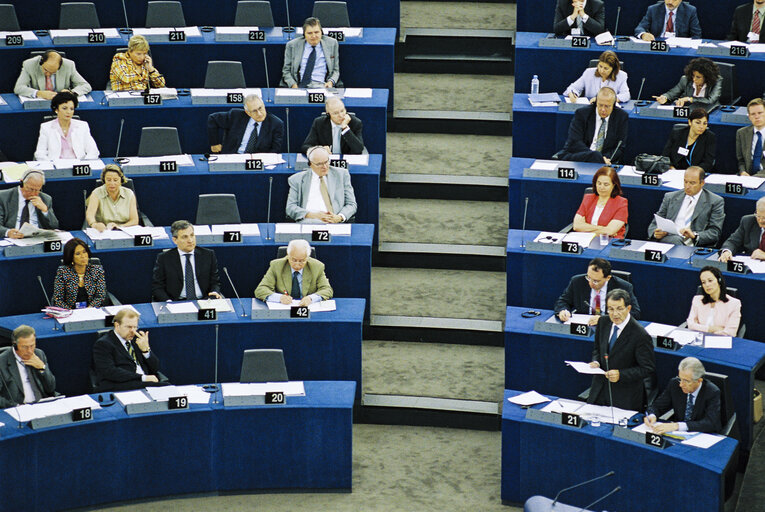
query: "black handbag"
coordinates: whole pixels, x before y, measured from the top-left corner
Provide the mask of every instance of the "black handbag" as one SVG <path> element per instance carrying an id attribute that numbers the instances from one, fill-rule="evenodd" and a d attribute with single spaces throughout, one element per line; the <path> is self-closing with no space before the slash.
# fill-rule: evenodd
<path id="1" fill-rule="evenodd" d="M 664 156 L 652 155 L 643 153 L 636 156 L 634 164 L 637 172 L 645 174 L 661 174 L 669 170 L 671 164 L 669 157 Z"/>

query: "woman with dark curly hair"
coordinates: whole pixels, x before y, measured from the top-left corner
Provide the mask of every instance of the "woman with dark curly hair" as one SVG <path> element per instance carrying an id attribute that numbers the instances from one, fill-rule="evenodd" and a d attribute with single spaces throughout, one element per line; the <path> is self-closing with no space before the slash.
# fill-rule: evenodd
<path id="1" fill-rule="evenodd" d="M 51 101 L 51 109 L 57 118 L 41 124 L 37 146 L 34 155 L 35 160 L 78 159 L 98 159 L 99 151 L 89 129 L 88 122 L 72 118 L 78 105 L 78 98 L 73 92 L 63 91 L 56 94 Z"/>
<path id="2" fill-rule="evenodd" d="M 684 106 L 691 103 L 697 107 L 702 107 L 709 111 L 718 104 L 722 89 L 722 78 L 719 73 L 719 68 L 712 60 L 702 57 L 693 59 L 685 66 L 684 75 L 674 87 L 660 96 L 653 96 L 661 105 L 673 101 L 678 106 Z"/>
<path id="3" fill-rule="evenodd" d="M 54 291 L 52 299 L 53 306 L 71 309 L 90 307 L 102 307 L 106 299 L 106 287 L 104 270 L 101 265 L 94 265 L 89 262 L 91 256 L 90 249 L 84 241 L 78 238 L 72 238 L 63 246 L 63 265 L 58 267 L 54 282 Z"/>

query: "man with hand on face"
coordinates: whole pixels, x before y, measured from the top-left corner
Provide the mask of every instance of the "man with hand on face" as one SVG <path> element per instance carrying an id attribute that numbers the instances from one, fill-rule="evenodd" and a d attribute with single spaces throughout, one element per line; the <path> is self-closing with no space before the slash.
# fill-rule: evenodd
<path id="1" fill-rule="evenodd" d="M 78 96 L 87 95 L 91 90 L 91 85 L 77 72 L 75 64 L 72 60 L 64 58 L 56 50 L 48 50 L 43 55 L 31 57 L 23 62 L 21 73 L 16 82 L 14 89 L 14 93 L 21 96 L 51 100 L 59 92 L 68 91 Z"/>
<path id="2" fill-rule="evenodd" d="M 132 309 L 123 308 L 114 317 L 114 329 L 100 337 L 93 346 L 93 367 L 97 381 L 96 387 L 97 392 L 139 389 L 147 386 L 164 385 L 168 383 L 159 383 L 159 360 L 155 353 L 151 351 L 149 344 L 149 333 L 145 331 L 138 331 L 139 314 Z"/>
<path id="3" fill-rule="evenodd" d="M 339 79 L 339 57 L 338 52 L 339 46 L 336 40 L 322 34 L 321 24 L 318 18 L 310 17 L 303 22 L 303 37 L 298 37 L 287 43 L 285 47 L 284 62 L 282 72 L 281 87 L 302 88 L 332 88 L 338 85 Z"/>
<path id="4" fill-rule="evenodd" d="M 29 169 L 22 174 L 20 186 L 0 191 L 0 237 L 4 237 L 20 239 L 24 237 L 20 230 L 26 222 L 43 229 L 56 229 L 60 226 L 52 207 L 52 197 L 42 192 L 42 188 L 45 182 L 44 173 L 38 170 Z"/>
<path id="5" fill-rule="evenodd" d="M 254 93 L 245 97 L 243 103 L 244 109 L 232 109 L 227 112 L 218 112 L 210 114 L 207 121 L 207 127 L 211 153 L 237 154 L 250 153 L 281 153 L 284 134 L 284 123 L 276 116 L 267 112 L 264 104 L 261 98 Z M 222 141 L 219 132 L 223 131 Z"/>
<path id="6" fill-rule="evenodd" d="M 286 257 L 272 260 L 268 270 L 255 290 L 254 294 L 257 299 L 267 302 L 280 302 L 284 304 L 291 304 L 293 300 L 299 300 L 299 306 L 306 306 L 314 302 L 331 299 L 333 295 L 333 291 L 325 274 L 325 265 L 316 259 L 310 257 L 311 251 L 310 244 L 305 240 L 297 239 L 289 242 Z"/>
<path id="7" fill-rule="evenodd" d="M 332 97 L 327 100 L 325 105 L 326 115 L 321 115 L 314 120 L 309 133 L 301 147 L 301 152 L 305 154 L 311 146 L 322 146 L 332 154 L 363 154 L 364 148 L 362 133 L 362 122 L 354 115 L 348 114 L 342 101 L 336 97 Z"/>
<path id="8" fill-rule="evenodd" d="M 759 260 L 765 260 L 765 197 L 762 197 L 757 200 L 755 214 L 742 216 L 739 226 L 723 244 L 719 256 L 719 260 L 723 262 L 727 262 L 740 252 Z"/>
<path id="9" fill-rule="evenodd" d="M 673 37 L 679 37 L 699 39 L 703 36 L 698 19 L 696 7 L 682 0 L 662 0 L 653 5 L 649 6 L 645 15 L 635 30 L 635 36 L 647 41 L 651 41 L 658 37 L 666 38 Z"/>
<path id="10" fill-rule="evenodd" d="M 604 4 L 602 0 L 557 0 L 554 21 L 554 31 L 556 35 L 581 35 L 594 37 L 605 31 L 605 19 Z"/>
<path id="11" fill-rule="evenodd" d="M 193 225 L 185 220 L 177 220 L 171 226 L 172 240 L 176 248 L 161 252 L 157 257 L 153 272 L 152 293 L 154 301 L 194 300 L 212 298 L 221 298 L 217 260 L 214 252 L 208 249 L 197 247 Z"/>
<path id="12" fill-rule="evenodd" d="M 33 403 L 56 394 L 55 389 L 56 380 L 48 365 L 45 353 L 41 350 L 36 348 L 36 334 L 34 328 L 26 325 L 21 325 L 12 332 L 13 348 L 4 352 L 0 357 L 0 408 L 5 408 L 27 403 Z"/>

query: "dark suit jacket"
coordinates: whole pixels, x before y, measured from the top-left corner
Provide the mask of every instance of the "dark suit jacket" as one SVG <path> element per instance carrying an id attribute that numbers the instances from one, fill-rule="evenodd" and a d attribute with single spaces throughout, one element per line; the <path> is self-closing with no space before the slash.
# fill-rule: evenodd
<path id="1" fill-rule="evenodd" d="M 674 21 L 675 33 L 677 37 L 690 37 L 698 39 L 702 37 L 702 31 L 698 20 L 696 7 L 685 1 L 678 6 L 675 12 Z M 664 31 L 664 20 L 666 12 L 664 1 L 660 1 L 655 4 L 648 7 L 646 14 L 638 25 L 635 30 L 635 36 L 639 37 L 641 33 L 649 32 L 656 37 L 661 37 Z"/>
<path id="2" fill-rule="evenodd" d="M 710 173 L 714 167 L 716 150 L 716 136 L 711 130 L 707 129 L 701 136 L 697 138 L 692 154 L 688 155 L 691 159 L 691 165 L 700 166 L 705 172 Z M 685 126 L 673 128 L 663 150 L 662 155 L 669 157 L 671 164 L 677 169 L 687 169 L 689 166 L 685 156 L 678 154 L 678 148 L 685 148 L 690 127 L 686 125 Z"/>
<path id="3" fill-rule="evenodd" d="M 722 197 L 707 190 L 703 189 L 694 210 L 690 225 L 691 230 L 698 233 L 696 245 L 703 247 L 715 247 L 719 242 L 725 217 L 724 208 L 724 201 Z M 672 220 L 676 218 L 685 199 L 685 190 L 679 190 L 666 193 L 657 214 L 661 217 Z M 654 218 L 648 228 L 648 238 L 651 239 L 657 226 Z"/>
<path id="4" fill-rule="evenodd" d="M 0 383 L 0 408 L 12 407 L 24 403 L 24 394 L 23 387 L 13 348 L 9 348 L 0 353 L 0 375 L 2 379 Z M 44 370 L 38 370 L 30 366 L 26 366 L 28 375 L 35 383 L 43 399 L 55 395 L 55 378 L 50 369 L 45 353 L 40 349 L 35 349 L 35 353 L 45 364 Z"/>
<path id="5" fill-rule="evenodd" d="M 752 144 L 754 137 L 754 127 L 750 125 L 738 129 L 736 132 L 736 155 L 738 167 L 738 173 L 746 172 L 752 174 L 753 155 Z M 761 177 L 765 176 L 765 170 L 753 173 L 753 175 Z"/>
<path id="6" fill-rule="evenodd" d="M 243 109 L 236 108 L 226 112 L 218 112 L 210 114 L 207 121 L 208 138 L 210 147 L 222 143 L 221 153 L 228 154 L 236 153 L 241 144 L 246 128 L 250 118 Z M 284 124 L 281 119 L 268 112 L 261 126 L 258 136 L 254 153 L 281 153 L 284 134 Z M 223 130 L 223 136 L 222 141 L 220 135 Z"/>
<path id="7" fill-rule="evenodd" d="M 0 191 L 0 237 L 5 237 L 7 230 L 15 228 L 18 214 L 19 202 L 18 189 L 14 187 L 6 190 Z M 39 196 L 48 208 L 47 216 L 38 210 L 37 215 L 40 228 L 47 229 L 57 229 L 59 224 L 52 207 L 52 198 L 47 194 L 40 192 Z"/>
<path id="8" fill-rule="evenodd" d="M 631 318 L 617 339 L 610 355 L 608 345 L 612 323 L 608 315 L 599 319 L 596 330 L 592 357 L 592 361 L 597 361 L 603 370 L 616 369 L 620 372 L 619 381 L 611 384 L 614 407 L 640 411 L 644 409 L 644 378 L 655 373 L 655 355 L 651 337 L 635 319 Z M 593 376 L 588 402 L 603 405 L 610 405 L 608 380 L 602 375 Z M 608 365 L 606 362 L 605 355 L 609 355 Z"/>
<path id="9" fill-rule="evenodd" d="M 590 299 L 591 289 L 586 279 L 586 274 L 580 274 L 572 277 L 568 285 L 562 294 L 556 301 L 554 308 L 556 316 L 561 310 L 567 310 L 572 313 L 575 308 L 578 313 L 586 313 L 591 309 L 585 302 L 589 303 Z M 640 317 L 640 308 L 636 297 L 633 290 L 633 285 L 625 280 L 613 275 L 608 282 L 607 290 L 623 289 L 629 293 L 632 303 L 631 315 L 636 319 Z M 606 308 L 604 303 L 602 310 L 604 313 Z"/>
<path id="10" fill-rule="evenodd" d="M 322 114 L 313 121 L 311 128 L 301 147 L 301 151 L 304 155 L 310 147 L 320 145 L 332 146 L 332 135 L 331 120 L 328 115 Z M 360 154 L 364 151 L 364 146 L 362 134 L 362 122 L 355 115 L 350 114 L 351 121 L 348 126 L 350 130 L 341 136 L 341 149 L 343 154 Z"/>
<path id="11" fill-rule="evenodd" d="M 735 255 L 742 252 L 749 256 L 756 249 L 758 249 L 761 236 L 761 229 L 757 222 L 756 218 L 754 214 L 743 216 L 738 227 L 723 244 L 721 249 L 728 249 Z"/>
<path id="12" fill-rule="evenodd" d="M 595 129 L 597 110 L 595 104 L 587 107 L 578 108 L 569 127 L 568 138 L 563 150 L 568 153 L 576 153 L 588 151 L 596 134 Z M 615 162 L 619 161 L 624 152 L 628 131 L 628 125 L 629 115 L 619 108 L 615 107 L 610 115 L 605 139 L 602 154 Z M 620 140 L 622 142 L 617 152 L 611 157 Z"/>
<path id="13" fill-rule="evenodd" d="M 734 11 L 731 26 L 730 32 L 727 37 L 728 40 L 737 40 L 743 42 L 747 42 L 747 36 L 750 30 L 753 16 L 753 2 L 750 1 L 737 7 Z M 764 44 L 765 40 L 765 20 L 761 20 L 761 26 L 759 42 Z"/>
<path id="14" fill-rule="evenodd" d="M 694 403 L 690 421 L 686 422 L 688 431 L 718 433 L 721 429 L 721 391 L 715 384 L 707 380 L 703 380 L 697 397 Z M 648 408 L 647 414 L 653 414 L 659 417 L 671 409 L 673 410 L 672 422 L 685 422 L 684 418 L 687 401 L 687 395 L 679 388 L 679 377 L 673 377 L 665 389 Z"/>
<path id="15" fill-rule="evenodd" d="M 181 292 L 184 286 L 184 276 L 178 249 L 174 248 L 158 254 L 153 271 L 152 294 L 154 301 L 179 300 Z M 194 251 L 194 265 L 196 278 L 203 295 L 207 296 L 210 292 L 220 292 L 219 276 L 216 256 L 212 250 L 196 247 Z"/>
<path id="16" fill-rule="evenodd" d="M 585 12 L 589 17 L 588 21 L 583 24 L 584 31 L 584 35 L 591 36 L 595 36 L 605 31 L 605 16 L 604 5 L 601 0 L 588 0 L 584 8 Z M 571 0 L 557 0 L 554 21 L 554 31 L 556 35 L 566 35 L 570 34 L 572 26 L 569 26 L 566 19 L 573 11 Z"/>
<path id="17" fill-rule="evenodd" d="M 93 347 L 93 367 L 97 381 L 97 392 L 136 389 L 145 387 L 142 376 L 135 371 L 136 367 L 134 362 L 127 350 L 112 329 L 96 341 Z M 150 351 L 149 358 L 145 357 L 134 341 L 131 341 L 139 364 L 146 375 L 156 375 L 159 370 L 159 360 L 154 351 Z"/>

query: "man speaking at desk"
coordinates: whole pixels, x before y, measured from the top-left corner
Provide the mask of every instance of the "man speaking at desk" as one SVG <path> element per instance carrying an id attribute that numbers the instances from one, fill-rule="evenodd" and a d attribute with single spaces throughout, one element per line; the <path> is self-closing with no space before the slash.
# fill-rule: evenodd
<path id="1" fill-rule="evenodd" d="M 291 304 L 293 300 L 299 300 L 301 306 L 306 306 L 314 302 L 331 299 L 333 295 L 333 290 L 325 274 L 325 265 L 316 259 L 310 257 L 311 251 L 310 244 L 305 240 L 297 239 L 289 242 L 286 257 L 272 260 L 266 273 L 254 292 L 256 298 L 262 301 L 271 302 L 280 302 L 284 304 Z"/>
<path id="2" fill-rule="evenodd" d="M 600 318 L 597 324 L 593 349 L 591 367 L 598 367 L 606 371 L 605 375 L 594 375 L 587 402 L 601 405 L 612 405 L 619 408 L 638 411 L 643 410 L 645 402 L 644 378 L 655 374 L 655 359 L 652 339 L 642 326 L 630 315 L 631 306 L 629 294 L 624 290 L 613 290 L 607 294 L 606 300 L 608 316 Z"/>
<path id="3" fill-rule="evenodd" d="M 214 251 L 196 246 L 196 240 L 192 224 L 185 220 L 177 220 L 171 226 L 172 241 L 177 247 L 160 253 L 157 257 L 153 272 L 152 292 L 153 300 L 158 302 L 171 301 L 205 299 L 209 297 L 216 298 L 221 298 L 217 261 Z"/>
<path id="4" fill-rule="evenodd" d="M 244 97 L 243 109 L 234 108 L 227 112 L 216 112 L 208 115 L 207 128 L 211 153 L 235 154 L 250 153 L 281 153 L 284 134 L 284 124 L 282 120 L 267 111 L 261 98 L 254 94 Z M 223 134 L 222 140 L 220 136 L 221 130 Z"/>
<path id="5" fill-rule="evenodd" d="M 36 348 L 36 336 L 35 329 L 26 325 L 21 325 L 12 331 L 12 349 L 0 353 L 0 408 L 12 407 L 20 404 L 37 402 L 41 399 L 55 395 L 55 388 L 56 380 L 48 365 L 45 353 L 41 350 Z"/>

